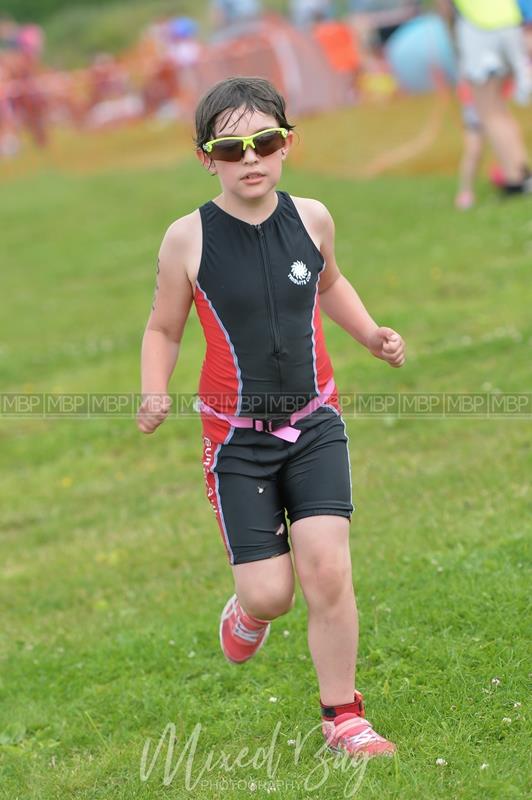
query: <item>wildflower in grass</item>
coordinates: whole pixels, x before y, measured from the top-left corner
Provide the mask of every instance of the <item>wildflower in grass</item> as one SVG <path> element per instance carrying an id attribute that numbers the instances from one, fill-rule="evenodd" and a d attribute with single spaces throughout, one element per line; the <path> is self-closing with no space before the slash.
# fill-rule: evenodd
<path id="1" fill-rule="evenodd" d="M 278 700 L 278 698 L 274 696 L 272 696 L 269 698 L 269 702 L 274 703 L 276 703 Z"/>
<path id="2" fill-rule="evenodd" d="M 491 684 L 495 686 L 499 686 L 501 682 L 499 678 L 495 677 L 491 679 Z"/>
<path id="3" fill-rule="evenodd" d="M 294 746 L 296 744 L 296 740 L 292 739 L 288 739 L 290 740 L 287 740 L 287 745 L 290 746 Z"/>
<path id="4" fill-rule="evenodd" d="M 522 702 L 515 701 L 513 705 L 514 708 L 520 708 L 522 704 L 520 703 Z"/>
<path id="5" fill-rule="evenodd" d="M 504 724 L 511 724 L 512 720 L 512 719 L 508 717 L 505 717 L 501 719 Z"/>
<path id="6" fill-rule="evenodd" d="M 290 631 L 288 630 L 283 630 L 283 635 L 286 639 L 290 634 Z"/>
<path id="7" fill-rule="evenodd" d="M 441 758 L 437 758 L 435 763 L 439 766 L 445 766 L 447 765 L 447 761 L 443 758 L 439 757 Z"/>
<path id="8" fill-rule="evenodd" d="M 481 770 L 484 770 L 488 768 L 489 766 L 489 764 L 487 763 L 482 763 L 480 767 Z"/>

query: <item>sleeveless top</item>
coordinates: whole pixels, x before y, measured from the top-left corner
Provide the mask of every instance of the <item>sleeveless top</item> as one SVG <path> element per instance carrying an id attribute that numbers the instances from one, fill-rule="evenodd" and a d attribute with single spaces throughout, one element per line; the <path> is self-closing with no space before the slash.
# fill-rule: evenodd
<path id="1" fill-rule="evenodd" d="M 325 346 L 319 307 L 318 287 L 321 273 L 325 266 L 323 257 L 308 233 L 289 194 L 277 191 L 278 203 L 273 213 L 259 225 L 250 224 L 231 215 L 211 201 L 200 207 L 203 238 L 202 255 L 193 298 L 206 341 L 206 352 L 201 371 L 198 394 L 202 401 L 220 413 L 264 419 L 283 419 L 301 408 L 320 393 L 333 375 L 333 368 Z M 231 428 L 228 422 L 202 413 L 203 430 L 215 441 L 223 441 Z M 327 404 L 339 410 L 336 387 Z"/>
<path id="2" fill-rule="evenodd" d="M 522 17 L 517 0 L 454 0 L 456 7 L 462 16 L 478 27 L 485 29 L 494 29 L 517 26 L 521 24 Z"/>

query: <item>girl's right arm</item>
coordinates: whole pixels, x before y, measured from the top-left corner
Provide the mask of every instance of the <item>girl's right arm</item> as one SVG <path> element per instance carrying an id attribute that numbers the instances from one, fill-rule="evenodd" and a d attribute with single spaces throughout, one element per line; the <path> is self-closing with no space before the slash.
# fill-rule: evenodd
<path id="1" fill-rule="evenodd" d="M 184 217 L 172 224 L 165 235 L 159 251 L 155 289 L 152 309 L 143 335 L 141 355 L 141 382 L 142 402 L 137 415 L 137 425 L 140 431 L 148 434 L 153 432 L 166 418 L 170 410 L 171 400 L 167 393 L 169 381 L 176 364 L 184 328 L 193 300 L 192 287 L 186 271 L 187 237 L 187 226 Z"/>

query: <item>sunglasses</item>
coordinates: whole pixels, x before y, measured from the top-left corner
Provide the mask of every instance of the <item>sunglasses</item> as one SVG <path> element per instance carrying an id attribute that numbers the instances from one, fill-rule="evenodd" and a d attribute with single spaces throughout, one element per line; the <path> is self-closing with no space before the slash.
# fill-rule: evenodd
<path id="1" fill-rule="evenodd" d="M 241 161 L 247 147 L 251 146 L 259 156 L 264 157 L 272 154 L 282 148 L 288 135 L 287 129 L 281 127 L 262 130 L 250 136 L 231 136 L 214 139 L 204 144 L 202 148 L 214 160 L 233 162 Z"/>

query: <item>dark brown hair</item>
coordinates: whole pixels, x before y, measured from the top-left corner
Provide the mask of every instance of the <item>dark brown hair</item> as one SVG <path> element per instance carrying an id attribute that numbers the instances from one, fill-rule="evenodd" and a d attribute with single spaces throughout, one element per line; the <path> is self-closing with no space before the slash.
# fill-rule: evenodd
<path id="1" fill-rule="evenodd" d="M 196 146 L 200 147 L 215 136 L 214 129 L 217 118 L 222 112 L 227 112 L 227 120 L 235 109 L 244 108 L 243 113 L 257 111 L 273 116 L 277 121 L 279 126 L 291 130 L 295 127 L 286 120 L 286 104 L 284 98 L 268 80 L 260 77 L 230 77 L 219 82 L 210 88 L 201 99 L 197 107 L 195 117 L 196 139 Z"/>

